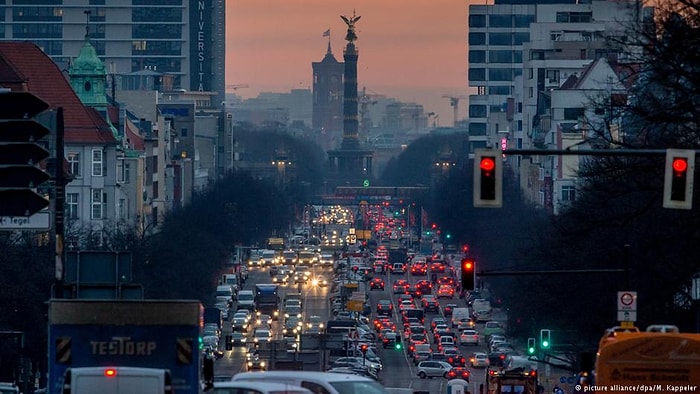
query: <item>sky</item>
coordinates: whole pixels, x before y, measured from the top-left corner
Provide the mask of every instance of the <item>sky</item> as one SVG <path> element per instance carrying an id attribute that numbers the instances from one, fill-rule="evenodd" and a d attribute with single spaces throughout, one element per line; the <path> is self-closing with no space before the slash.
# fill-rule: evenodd
<path id="1" fill-rule="evenodd" d="M 358 38 L 356 45 L 359 51 L 358 70 L 358 89 L 366 87 L 368 94 L 377 94 L 423 105 L 425 111 L 438 113 L 438 126 L 453 126 L 453 112 L 449 99 L 442 96 L 467 96 L 467 24 L 468 0 L 226 0 L 226 84 L 249 85 L 235 92 L 245 98 L 255 97 L 261 92 L 288 92 L 292 89 L 312 89 L 312 62 L 321 61 L 326 54 L 328 38 L 322 36 L 326 30 L 331 29 L 331 47 L 336 59 L 342 62 L 342 51 L 346 43 L 344 39 L 347 27 L 339 15 L 352 16 L 354 10 L 360 18 L 355 25 Z M 468 103 L 465 98 L 459 102 L 459 119 L 465 119 Z"/>

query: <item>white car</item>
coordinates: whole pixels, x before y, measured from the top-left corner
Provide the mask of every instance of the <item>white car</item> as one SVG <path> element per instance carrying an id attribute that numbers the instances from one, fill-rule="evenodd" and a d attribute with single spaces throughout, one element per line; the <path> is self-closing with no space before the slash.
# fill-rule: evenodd
<path id="1" fill-rule="evenodd" d="M 471 329 L 466 329 L 461 332 L 460 337 L 460 345 L 475 345 L 475 346 L 479 344 L 479 335 L 478 331 Z"/>
<path id="2" fill-rule="evenodd" d="M 478 367 L 485 368 L 489 366 L 490 362 L 487 354 L 482 352 L 475 352 L 470 358 L 470 363 L 472 367 Z"/>
<path id="3" fill-rule="evenodd" d="M 447 377 L 448 372 L 454 367 L 447 362 L 443 361 L 432 361 L 428 360 L 419 362 L 416 368 L 417 374 L 422 380 L 428 377 Z"/>
<path id="4" fill-rule="evenodd" d="M 266 341 L 268 342 L 272 340 L 272 335 L 270 330 L 266 329 L 257 329 L 254 331 L 253 340 L 256 343 L 264 342 Z"/>

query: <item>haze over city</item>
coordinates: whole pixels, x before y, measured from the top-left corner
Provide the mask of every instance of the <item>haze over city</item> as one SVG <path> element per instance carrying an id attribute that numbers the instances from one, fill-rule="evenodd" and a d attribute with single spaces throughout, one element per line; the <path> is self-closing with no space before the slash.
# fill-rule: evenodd
<path id="1" fill-rule="evenodd" d="M 354 10 L 361 18 L 357 23 L 359 57 L 358 66 L 358 88 L 367 87 L 367 94 L 379 94 L 423 105 L 425 111 L 439 114 L 439 126 L 452 126 L 453 112 L 445 95 L 454 96 L 467 95 L 467 49 L 466 45 L 468 0 L 413 0 L 409 2 L 394 0 L 359 0 L 352 2 L 336 0 L 238 0 L 227 3 L 226 62 L 226 83 L 249 86 L 236 90 L 237 94 L 245 98 L 255 97 L 261 92 L 287 92 L 292 89 L 312 89 L 312 62 L 321 61 L 327 50 L 328 39 L 322 35 L 329 28 L 331 47 L 336 59 L 342 62 L 346 26 L 339 15 L 351 16 Z M 467 102 L 463 99 L 459 107 L 459 119 L 465 118 Z"/>

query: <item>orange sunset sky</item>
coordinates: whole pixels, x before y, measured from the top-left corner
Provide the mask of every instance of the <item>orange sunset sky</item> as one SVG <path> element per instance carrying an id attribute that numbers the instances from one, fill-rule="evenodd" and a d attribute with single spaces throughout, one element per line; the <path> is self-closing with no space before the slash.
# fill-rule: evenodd
<path id="1" fill-rule="evenodd" d="M 467 95 L 467 17 L 469 0 L 226 0 L 226 78 L 228 84 L 248 84 L 248 88 L 238 89 L 236 93 L 246 98 L 255 97 L 260 92 L 285 92 L 298 88 L 312 88 L 312 62 L 321 61 L 325 55 L 328 41 L 323 32 L 330 28 L 332 52 L 341 62 L 346 27 L 339 15 L 351 16 L 354 9 L 361 18 L 356 25 L 358 54 L 358 88 L 366 87 L 369 94 L 381 94 L 407 102 L 415 102 L 424 106 L 425 111 L 439 113 L 439 126 L 452 126 L 453 113 L 448 100 L 442 95 Z M 459 106 L 460 120 L 466 117 L 467 100 L 462 100 Z"/>

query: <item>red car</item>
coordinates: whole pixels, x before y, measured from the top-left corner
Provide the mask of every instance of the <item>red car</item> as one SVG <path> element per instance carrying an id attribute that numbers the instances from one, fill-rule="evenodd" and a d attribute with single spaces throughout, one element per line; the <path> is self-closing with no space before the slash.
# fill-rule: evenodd
<path id="1" fill-rule="evenodd" d="M 396 294 L 400 294 L 405 293 L 405 292 L 409 285 L 407 281 L 403 279 L 400 279 L 393 282 L 393 293 Z"/>
<path id="2" fill-rule="evenodd" d="M 444 273 L 445 271 L 445 265 L 443 262 L 439 261 L 433 261 L 431 264 L 430 268 L 431 272 L 436 273 Z"/>
<path id="3" fill-rule="evenodd" d="M 454 367 L 449 371 L 447 373 L 447 378 L 448 380 L 455 379 L 462 379 L 468 382 L 469 382 L 470 372 L 466 367 Z"/>
<path id="4" fill-rule="evenodd" d="M 428 267 L 426 263 L 422 262 L 417 262 L 411 266 L 411 274 L 414 275 L 427 275 L 427 271 Z"/>
<path id="5" fill-rule="evenodd" d="M 440 298 L 444 297 L 452 299 L 454 297 L 455 291 L 454 287 L 450 285 L 442 285 L 438 288 L 437 297 Z"/>
<path id="6" fill-rule="evenodd" d="M 383 290 L 384 290 L 385 286 L 385 283 L 383 279 L 379 278 L 373 278 L 370 282 L 370 290 L 378 289 Z"/>
<path id="7" fill-rule="evenodd" d="M 450 277 L 441 277 L 437 279 L 437 284 L 441 286 L 442 285 L 447 285 L 456 286 L 456 281 L 454 278 Z"/>

